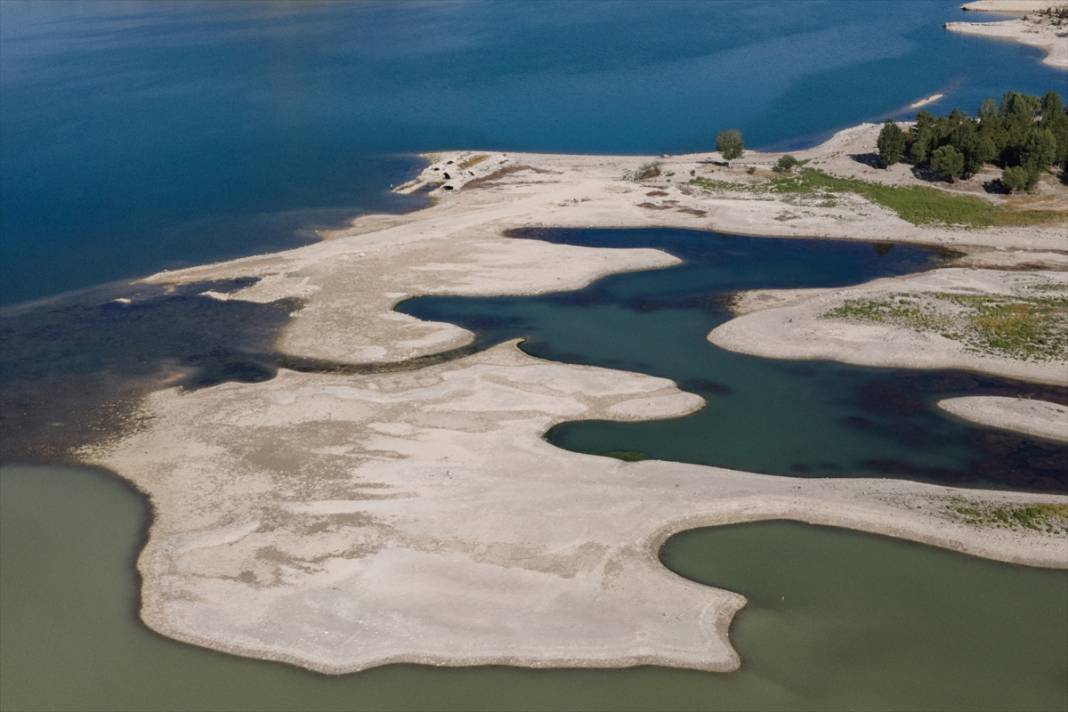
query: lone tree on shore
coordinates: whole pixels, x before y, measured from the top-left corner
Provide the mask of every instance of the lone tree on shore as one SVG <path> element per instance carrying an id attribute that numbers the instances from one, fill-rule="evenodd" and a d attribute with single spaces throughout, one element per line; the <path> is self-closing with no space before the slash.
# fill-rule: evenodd
<path id="1" fill-rule="evenodd" d="M 895 122 L 887 121 L 884 125 L 878 137 L 877 144 L 879 158 L 884 168 L 888 167 L 900 161 L 904 153 L 906 142 L 906 134 Z"/>
<path id="2" fill-rule="evenodd" d="M 952 182 L 963 173 L 964 165 L 964 156 L 959 150 L 950 145 L 946 145 L 936 149 L 932 152 L 930 160 L 931 168 L 950 182 Z"/>
<path id="3" fill-rule="evenodd" d="M 741 132 L 736 129 L 731 129 L 718 132 L 716 136 L 716 150 L 728 161 L 733 160 L 742 156 L 744 152 L 744 144 Z"/>

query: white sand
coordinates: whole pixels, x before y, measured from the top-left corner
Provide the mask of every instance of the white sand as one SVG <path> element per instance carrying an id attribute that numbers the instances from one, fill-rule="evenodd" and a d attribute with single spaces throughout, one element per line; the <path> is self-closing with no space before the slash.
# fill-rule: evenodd
<path id="1" fill-rule="evenodd" d="M 962 5 L 961 8 L 966 11 L 976 11 L 998 13 L 1029 13 L 1046 9 L 1052 7 L 1063 7 L 1068 6 L 1068 0 L 973 0 Z"/>
<path id="2" fill-rule="evenodd" d="M 962 419 L 983 425 L 1032 435 L 1062 442 L 1068 442 L 1068 406 L 1041 400 L 992 396 L 973 396 L 944 399 L 938 402 L 938 406 Z"/>

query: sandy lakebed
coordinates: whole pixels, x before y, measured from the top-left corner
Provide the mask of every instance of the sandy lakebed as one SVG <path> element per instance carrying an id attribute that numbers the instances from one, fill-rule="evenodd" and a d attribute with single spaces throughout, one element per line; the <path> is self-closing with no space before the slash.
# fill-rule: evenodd
<path id="1" fill-rule="evenodd" d="M 607 274 L 671 266 L 677 259 L 654 249 L 597 249 L 506 237 L 505 230 L 528 227 L 677 227 L 745 234 L 936 245 L 960 253 L 957 267 L 898 280 L 918 292 L 942 274 L 967 273 L 971 290 L 998 290 L 1004 280 L 1062 279 L 1068 253 L 1063 221 L 1044 226 L 975 228 L 916 226 L 853 193 L 829 201 L 791 195 L 694 188 L 691 175 L 741 186 L 765 176 L 778 154 L 751 153 L 729 168 L 714 154 L 653 157 L 579 156 L 460 151 L 430 155 L 422 175 L 397 190 L 430 193 L 436 204 L 405 215 L 366 216 L 299 249 L 153 275 L 143 283 L 167 290 L 238 279 L 239 290 L 204 292 L 216 300 L 261 303 L 300 300 L 275 342 L 278 350 L 295 358 L 362 367 L 310 373 L 282 368 L 272 379 L 195 389 L 167 388 L 147 394 L 122 429 L 77 450 L 76 460 L 116 471 L 150 498 L 155 518 L 137 565 L 143 580 L 141 618 L 162 635 L 224 651 L 282 661 L 333 674 L 396 662 L 601 667 L 653 664 L 709 670 L 735 670 L 740 662 L 727 637 L 732 616 L 746 603 L 742 595 L 686 581 L 658 561 L 659 546 L 673 533 L 693 527 L 767 519 L 788 519 L 886 534 L 1017 564 L 1068 569 L 1068 540 L 1034 529 L 984 527 L 952 516 L 961 501 L 988 508 L 1068 503 L 1066 496 L 963 489 L 887 479 L 771 476 L 662 461 L 628 462 L 556 449 L 541 437 L 556 422 L 590 418 L 632 420 L 685 415 L 704 403 L 666 379 L 609 369 L 540 360 L 509 343 L 465 353 L 473 334 L 452 324 L 425 322 L 393 310 L 400 301 L 420 295 L 511 295 L 571 290 Z M 886 172 L 865 164 L 879 126 L 862 124 L 796 156 L 831 174 L 906 185 L 918 183 L 902 165 Z M 923 351 L 940 363 L 1066 384 L 1068 371 L 974 360 L 951 344 L 931 340 Z M 742 340 L 798 302 L 765 294 L 748 296 L 751 313 L 727 325 Z M 815 331 L 804 338 L 826 358 L 848 358 L 847 349 Z M 1060 202 L 1063 189 L 1045 182 L 1036 201 Z M 843 323 L 838 331 L 860 344 L 866 327 Z M 137 307 L 135 288 L 115 309 Z M 655 160 L 656 175 L 635 179 Z M 952 189 L 975 194 L 974 181 Z"/>

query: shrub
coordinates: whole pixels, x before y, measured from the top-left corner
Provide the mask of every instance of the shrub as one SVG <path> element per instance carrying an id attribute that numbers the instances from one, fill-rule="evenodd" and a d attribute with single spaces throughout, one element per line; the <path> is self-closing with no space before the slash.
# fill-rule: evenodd
<path id="1" fill-rule="evenodd" d="M 660 164 L 657 162 L 650 162 L 639 167 L 635 174 L 635 180 L 640 181 L 655 178 L 661 176 Z"/>
<path id="2" fill-rule="evenodd" d="M 800 161 L 791 155 L 785 155 L 780 157 L 773 168 L 774 171 L 781 174 L 790 173 L 797 167 L 801 165 L 801 161 Z"/>

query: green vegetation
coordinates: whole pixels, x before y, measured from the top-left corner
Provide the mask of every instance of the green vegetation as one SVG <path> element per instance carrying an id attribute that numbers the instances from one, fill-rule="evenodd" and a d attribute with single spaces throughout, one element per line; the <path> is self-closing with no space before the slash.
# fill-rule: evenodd
<path id="1" fill-rule="evenodd" d="M 978 197 L 957 195 L 926 186 L 891 186 L 855 179 L 836 177 L 815 169 L 807 168 L 797 172 L 780 174 L 770 181 L 761 183 L 742 183 L 699 177 L 692 178 L 688 184 L 712 192 L 742 192 L 776 194 L 805 194 L 822 199 L 822 207 L 832 207 L 837 204 L 835 194 L 854 193 L 893 211 L 901 218 L 915 225 L 935 224 L 974 227 L 1039 225 L 1065 218 L 1064 212 L 1049 210 L 1021 210 L 992 204 Z"/>
<path id="2" fill-rule="evenodd" d="M 932 169 L 941 176 L 951 182 L 963 174 L 965 163 L 963 154 L 957 149 L 949 144 L 935 149 L 931 155 L 930 164 Z"/>
<path id="3" fill-rule="evenodd" d="M 797 168 L 801 167 L 807 161 L 800 161 L 793 156 L 788 154 L 779 158 L 773 169 L 776 173 L 783 174 L 791 173 Z"/>
<path id="4" fill-rule="evenodd" d="M 903 158 L 906 145 L 906 134 L 895 122 L 887 121 L 880 132 L 877 142 L 878 155 L 884 167 L 888 167 L 898 162 Z"/>
<path id="5" fill-rule="evenodd" d="M 733 160 L 742 156 L 744 152 L 744 143 L 741 131 L 734 129 L 720 131 L 716 136 L 716 150 L 728 161 Z"/>
<path id="6" fill-rule="evenodd" d="M 735 191 L 740 192 L 767 192 L 767 185 L 742 183 L 713 179 L 702 177 L 696 177 L 687 182 L 691 185 L 708 191 L 715 192 Z"/>
<path id="7" fill-rule="evenodd" d="M 946 511 L 951 517 L 971 525 L 1015 529 L 1027 529 L 1052 534 L 1068 534 L 1068 504 L 1042 503 L 1017 505 L 981 503 L 958 497 L 952 497 L 946 507 Z"/>
<path id="8" fill-rule="evenodd" d="M 970 117 L 958 109 L 945 116 L 937 118 L 925 110 L 918 114 L 914 125 L 905 137 L 903 153 L 918 168 L 930 170 L 948 180 L 975 175 L 985 164 L 994 163 L 1003 169 L 1002 188 L 1013 192 L 1034 189 L 1042 172 L 1057 164 L 1062 168 L 1062 180 L 1068 182 L 1068 113 L 1059 94 L 1050 90 L 1042 98 L 1011 92 L 1006 93 L 998 104 L 992 99 L 985 100 L 976 118 Z M 884 165 L 890 165 L 897 149 L 896 136 L 888 123 L 880 134 L 878 149 Z"/>
<path id="9" fill-rule="evenodd" d="M 854 179 L 836 177 L 814 169 L 806 169 L 796 176 L 774 179 L 770 190 L 781 193 L 801 193 L 822 191 L 831 193 L 852 192 L 893 211 L 901 218 L 913 224 L 945 224 L 975 227 L 1035 225 L 1063 218 L 1062 212 L 1044 210 L 1016 210 L 991 204 L 977 197 L 957 195 L 926 186 L 890 186 Z"/>
<path id="10" fill-rule="evenodd" d="M 1051 285 L 1049 290 L 1040 285 L 1030 291 L 1033 295 L 989 295 L 942 293 L 909 295 L 899 294 L 879 299 L 851 299 L 821 316 L 895 325 L 923 332 L 935 333 L 962 343 L 973 352 L 1025 360 L 1047 361 L 1064 359 L 1068 353 L 1068 294 L 1046 295 L 1061 285 Z"/>

